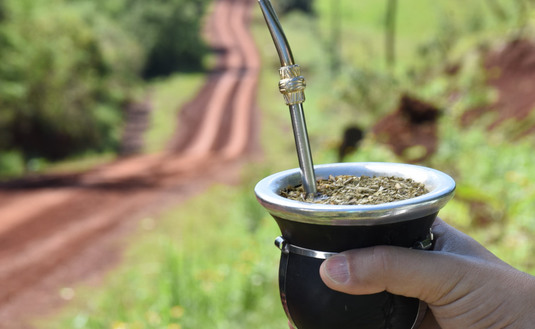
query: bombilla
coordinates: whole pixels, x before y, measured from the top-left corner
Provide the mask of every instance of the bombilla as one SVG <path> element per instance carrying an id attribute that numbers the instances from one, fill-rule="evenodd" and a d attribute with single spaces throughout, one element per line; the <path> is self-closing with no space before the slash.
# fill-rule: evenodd
<path id="1" fill-rule="evenodd" d="M 287 40 L 276 14 L 269 0 L 258 0 L 281 62 L 279 87 L 279 91 L 282 93 L 289 108 L 291 117 L 294 136 L 304 190 L 309 195 L 315 196 L 317 192 L 315 175 L 302 103 L 305 101 L 304 91 L 306 84 L 304 77 L 301 76 L 300 67 L 294 63 L 293 56 Z"/>

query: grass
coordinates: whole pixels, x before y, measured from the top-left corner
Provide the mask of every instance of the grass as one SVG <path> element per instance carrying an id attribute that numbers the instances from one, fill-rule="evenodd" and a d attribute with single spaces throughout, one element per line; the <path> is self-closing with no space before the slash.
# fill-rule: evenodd
<path id="1" fill-rule="evenodd" d="M 35 158 L 29 161 L 27 165 L 29 171 L 37 174 L 44 173 L 49 174 L 84 171 L 113 160 L 116 156 L 116 154 L 110 152 L 106 153 L 101 153 L 90 152 L 62 161 L 52 163 L 40 158 Z M 28 174 L 25 170 L 25 164 L 19 152 L 13 151 L 15 152 L 3 152 L 0 154 L 1 158 L 0 165 L 0 180 L 7 180 L 22 177 Z"/>
<path id="2" fill-rule="evenodd" d="M 178 120 L 178 113 L 180 109 L 199 89 L 204 81 L 204 74 L 200 73 L 178 73 L 164 79 L 160 79 L 151 83 L 148 87 L 152 94 L 153 108 L 150 127 L 144 136 L 145 146 L 145 151 L 150 153 L 160 151 L 166 148 L 168 142 L 176 131 Z"/>
<path id="3" fill-rule="evenodd" d="M 473 46 L 475 38 L 478 42 L 503 33 L 509 29 L 518 26 L 517 18 L 519 7 L 512 1 L 502 0 L 498 1 L 508 17 L 505 21 L 494 14 L 485 0 L 476 0 L 461 6 L 456 1 L 440 0 L 435 1 L 417 0 L 398 1 L 396 21 L 397 55 L 400 66 L 414 62 L 415 57 L 424 45 L 429 45 L 434 41 L 440 41 L 447 37 L 455 38 L 460 42 L 469 40 L 470 44 L 465 47 L 460 47 L 459 51 L 465 51 Z M 340 0 L 338 6 L 338 13 L 334 22 L 332 16 L 337 11 L 332 1 L 318 0 L 316 3 L 317 11 L 325 14 L 319 16 L 319 30 L 323 39 L 327 39 L 332 35 L 334 27 L 339 26 L 342 41 L 340 47 L 343 55 L 343 62 L 358 66 L 372 66 L 376 69 L 386 69 L 385 65 L 384 36 L 386 1 L 360 1 Z"/>
<path id="4" fill-rule="evenodd" d="M 244 171 L 241 186 L 215 186 L 205 193 L 154 218 L 141 220 L 139 232 L 129 241 L 124 263 L 108 275 L 103 285 L 98 287 L 74 287 L 75 300 L 63 313 L 43 322 L 41 328 L 157 328 L 176 329 L 199 328 L 285 328 L 286 322 L 279 300 L 276 281 L 278 252 L 271 243 L 279 233 L 275 223 L 255 201 L 252 190 L 255 183 L 264 176 L 297 165 L 288 111 L 277 89 L 278 75 L 278 58 L 262 19 L 257 11 L 251 29 L 264 59 L 258 98 L 261 109 L 261 138 L 264 155 L 263 163 L 252 165 Z M 513 143 L 507 136 L 507 127 L 489 134 L 481 123 L 469 129 L 457 129 L 455 121 L 459 113 L 470 105 L 487 100 L 489 91 L 480 86 L 477 65 L 467 70 L 454 82 L 432 74 L 420 85 L 405 77 L 407 68 L 414 67 L 419 46 L 438 35 L 443 35 L 437 15 L 457 9 L 451 1 L 406 0 L 400 6 L 400 35 L 399 72 L 388 72 L 381 58 L 383 1 L 342 1 L 343 59 L 348 68 L 336 77 L 329 73 L 328 52 L 325 43 L 329 20 L 328 10 L 331 0 L 316 0 L 319 14 L 315 21 L 298 14 L 289 15 L 282 20 L 297 63 L 302 65 L 307 84 L 305 108 L 315 163 L 334 162 L 341 129 L 350 123 L 371 123 L 384 111 L 391 110 L 402 88 L 408 88 L 430 101 L 449 106 L 447 114 L 440 123 L 441 139 L 437 156 L 426 164 L 452 174 L 459 185 L 458 196 L 440 212 L 444 219 L 472 235 L 509 263 L 534 274 L 535 266 L 532 260 L 534 235 L 535 192 L 532 186 L 535 179 L 531 169 L 533 142 L 527 140 Z M 157 83 L 159 90 L 155 94 L 164 109 L 149 135 L 149 151 L 161 148 L 171 131 L 171 126 L 160 128 L 161 122 L 173 115 L 180 101 L 174 97 L 186 94 L 175 92 L 191 85 L 180 77 Z M 491 32 L 502 37 L 510 33 L 505 22 L 498 22 L 488 14 L 481 15 L 486 27 L 455 40 L 459 48 L 475 47 L 484 35 Z M 348 161 L 402 161 L 387 148 L 368 137 Z M 457 29 L 465 30 L 470 18 L 483 4 L 478 1 L 469 5 L 463 16 L 455 16 Z M 486 201 L 488 222 L 480 223 L 468 201 Z M 451 88 L 460 89 L 467 95 L 454 105 L 448 103 L 446 95 Z M 367 96 L 356 97 L 358 79 L 370 85 Z M 511 13 L 513 7 L 504 1 L 499 1 Z M 366 101 L 382 108 L 365 107 Z M 203 80 L 197 76 L 191 78 L 197 82 Z M 352 97 L 343 98 L 345 92 Z"/>

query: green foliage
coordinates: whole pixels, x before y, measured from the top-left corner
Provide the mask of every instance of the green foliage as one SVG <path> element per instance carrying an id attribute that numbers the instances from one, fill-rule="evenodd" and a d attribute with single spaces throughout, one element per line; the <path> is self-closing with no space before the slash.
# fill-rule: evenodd
<path id="1" fill-rule="evenodd" d="M 34 158 L 56 160 L 91 151 L 107 152 L 116 150 L 122 127 L 122 106 L 128 100 L 136 97 L 136 90 L 143 85 L 142 78 L 166 74 L 179 70 L 193 70 L 201 67 L 206 49 L 200 37 L 201 20 L 209 0 L 140 1 L 135 0 L 102 1 L 74 0 L 35 1 L 27 0 L 1 0 L 0 10 L 0 152 L 17 152 L 21 154 L 25 163 Z"/>
<path id="2" fill-rule="evenodd" d="M 503 133 L 503 129 L 488 131 L 480 126 L 475 125 L 468 129 L 459 129 L 450 119 L 445 118 L 441 124 L 442 130 L 439 150 L 430 165 L 449 173 L 455 177 L 458 186 L 453 208 L 446 207 L 441 215 L 482 242 L 486 246 L 513 265 L 531 273 L 535 273 L 535 265 L 531 256 L 535 250 L 533 243 L 535 236 L 533 228 L 535 224 L 535 205 L 533 201 L 535 197 L 535 188 L 532 183 L 535 179 L 535 173 L 532 168 L 533 160 L 532 151 L 535 143 L 528 139 L 512 142 Z"/>
<path id="3" fill-rule="evenodd" d="M 341 78 L 345 82 L 339 85 L 337 100 L 340 100 L 340 109 L 346 109 L 347 112 L 360 112 L 359 123 L 363 125 L 369 126 L 378 118 L 390 112 L 397 105 L 398 97 L 401 88 L 398 82 L 387 73 L 363 67 L 364 68 L 352 68 L 347 71 L 345 76 Z"/>
<path id="4" fill-rule="evenodd" d="M 161 24 L 158 28 L 153 47 L 151 47 L 149 52 L 147 62 L 144 68 L 144 76 L 151 77 L 166 74 L 173 71 L 182 70 L 198 70 L 202 68 L 202 59 L 207 49 L 199 36 L 199 32 L 201 28 L 201 18 L 203 17 L 205 1 L 182 1 L 173 7 L 165 18 L 159 17 Z M 138 1 L 146 5 L 147 1 Z M 156 3 L 151 0 L 151 4 Z"/>
<path id="5" fill-rule="evenodd" d="M 24 162 L 19 152 L 13 151 L 7 152 L 3 151 L 5 152 L 0 152 L 0 178 L 5 175 L 6 176 L 14 176 L 23 174 Z"/>
<path id="6" fill-rule="evenodd" d="M 314 14 L 314 0 L 282 0 L 277 2 L 277 10 L 280 14 L 284 14 L 293 11 L 297 10 L 309 14 Z"/>
<path id="7" fill-rule="evenodd" d="M 84 151 L 88 148 L 109 149 L 115 146 L 121 121 L 120 104 L 139 62 L 139 52 L 127 36 L 106 18 L 81 6 L 68 6 L 59 1 L 51 2 L 22 0 L 12 1 L 6 1 L 7 19 L 0 24 L 0 117 L 0 149 L 19 149 L 26 160 L 36 157 L 59 159 L 71 154 Z M 119 53 L 120 48 L 130 49 L 131 55 L 126 61 Z"/>
<path id="8" fill-rule="evenodd" d="M 176 71 L 190 71 L 202 69 L 202 60 L 208 49 L 200 36 L 201 24 L 209 0 L 158 0 L 154 1 L 132 0 L 120 0 L 114 1 L 98 0 L 93 3 L 97 9 L 112 18 L 140 44 L 144 52 L 145 61 L 142 68 L 143 76 L 150 78 L 162 75 L 167 75 Z M 87 0 L 70 0 L 84 2 Z"/>

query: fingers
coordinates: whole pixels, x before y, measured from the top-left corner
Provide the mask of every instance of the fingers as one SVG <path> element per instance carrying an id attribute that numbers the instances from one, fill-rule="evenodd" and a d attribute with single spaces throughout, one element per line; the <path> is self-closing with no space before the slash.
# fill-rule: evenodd
<path id="1" fill-rule="evenodd" d="M 535 278 L 513 268 L 500 260 L 474 240 L 438 219 L 432 228 L 436 239 L 435 250 L 426 251 L 390 246 L 379 246 L 348 251 L 338 254 L 324 261 L 320 268 L 320 275 L 325 284 L 332 289 L 346 293 L 360 295 L 387 291 L 394 294 L 417 298 L 427 303 L 431 311 L 420 325 L 421 329 L 456 328 L 474 328 L 507 327 L 530 328 L 535 320 L 534 310 Z"/>
<path id="2" fill-rule="evenodd" d="M 351 294 L 368 294 L 377 293 L 385 290 L 395 294 L 418 298 L 430 304 L 436 303 L 445 295 L 451 291 L 462 287 L 465 283 L 460 280 L 465 274 L 467 266 L 463 258 L 438 252 L 415 250 L 397 247 L 378 246 L 376 247 L 353 250 L 334 256 L 326 260 L 320 268 L 320 274 L 324 282 L 332 289 Z"/>

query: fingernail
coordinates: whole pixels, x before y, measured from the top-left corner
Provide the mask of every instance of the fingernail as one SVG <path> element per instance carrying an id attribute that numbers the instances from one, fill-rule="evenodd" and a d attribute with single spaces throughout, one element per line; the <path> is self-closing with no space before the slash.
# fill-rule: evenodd
<path id="1" fill-rule="evenodd" d="M 348 264 L 347 259 L 344 255 L 336 255 L 329 258 L 325 261 L 324 266 L 325 273 L 328 277 L 331 280 L 338 284 L 345 284 L 349 279 L 349 268 Z"/>

